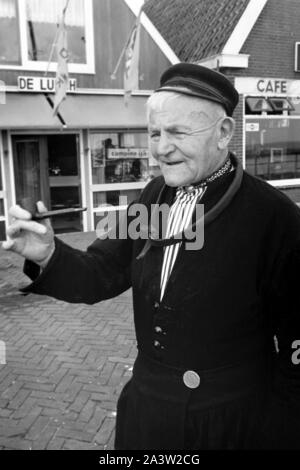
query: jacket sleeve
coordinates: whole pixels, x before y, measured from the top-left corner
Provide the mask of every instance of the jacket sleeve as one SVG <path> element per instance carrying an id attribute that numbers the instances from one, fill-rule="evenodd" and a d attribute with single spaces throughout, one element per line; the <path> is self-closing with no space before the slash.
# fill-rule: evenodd
<path id="1" fill-rule="evenodd" d="M 72 303 L 83 303 L 92 304 L 118 295 L 131 287 L 131 269 L 133 253 L 134 238 L 130 233 L 130 225 L 135 218 L 135 211 L 130 211 L 131 206 L 138 202 L 143 204 L 150 205 L 152 200 L 155 200 L 163 184 L 162 176 L 151 181 L 142 192 L 139 199 L 128 206 L 126 214 L 111 231 L 113 235 L 103 239 L 98 238 L 85 252 L 72 248 L 55 237 L 55 252 L 44 270 L 40 273 L 40 267 L 29 261 L 25 261 L 24 272 L 34 281 L 22 290 L 23 293 L 34 293 L 48 295 Z"/>
<path id="2" fill-rule="evenodd" d="M 300 264 L 300 239 L 286 254 L 279 259 L 274 278 L 269 294 L 269 316 L 272 326 L 271 330 L 274 335 L 277 345 L 273 360 L 271 388 L 262 419 L 262 426 L 261 431 L 263 435 L 262 444 L 263 448 L 280 449 L 300 449 L 300 286 L 299 282 Z"/>
<path id="3" fill-rule="evenodd" d="M 22 290 L 23 293 L 34 293 L 46 295 L 72 303 L 81 303 L 92 304 L 118 295 L 131 287 L 131 264 L 132 242 L 128 237 L 124 239 L 97 239 L 93 244 L 89 246 L 86 252 L 75 249 L 55 237 L 55 251 L 45 269 L 40 273 L 40 267 L 27 260 L 24 265 L 24 272 L 34 281 Z"/>

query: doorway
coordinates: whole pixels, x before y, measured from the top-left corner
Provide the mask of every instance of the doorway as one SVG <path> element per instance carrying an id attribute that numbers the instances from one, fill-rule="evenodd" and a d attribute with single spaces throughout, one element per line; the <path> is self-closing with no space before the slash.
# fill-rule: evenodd
<path id="1" fill-rule="evenodd" d="M 81 206 L 81 185 L 79 151 L 79 138 L 77 134 L 56 135 L 16 135 L 12 137 L 16 199 L 17 204 L 29 206 L 41 199 L 49 210 L 54 210 Z M 55 233 L 79 232 L 83 230 L 81 213 L 57 216 L 51 220 Z"/>

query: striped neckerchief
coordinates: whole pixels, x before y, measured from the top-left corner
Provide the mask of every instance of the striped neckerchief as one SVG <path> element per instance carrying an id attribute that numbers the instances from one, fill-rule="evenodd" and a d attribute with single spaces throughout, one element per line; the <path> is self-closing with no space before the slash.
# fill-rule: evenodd
<path id="1" fill-rule="evenodd" d="M 227 159 L 223 166 L 206 179 L 194 186 L 182 187 L 177 188 L 174 202 L 171 207 L 168 217 L 166 235 L 166 239 L 185 230 L 189 226 L 196 204 L 201 200 L 207 189 L 208 184 L 226 173 L 230 172 L 233 168 L 230 159 Z M 179 251 L 182 243 L 178 243 L 164 247 L 164 251 L 161 274 L 161 291 L 160 300 L 162 300 L 165 290 Z"/>

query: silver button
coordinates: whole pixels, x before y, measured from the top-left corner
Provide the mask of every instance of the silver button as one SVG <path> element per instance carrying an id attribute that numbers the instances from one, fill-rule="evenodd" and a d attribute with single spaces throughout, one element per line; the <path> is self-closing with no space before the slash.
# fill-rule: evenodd
<path id="1" fill-rule="evenodd" d="M 154 346 L 157 348 L 161 346 L 160 342 L 156 340 L 154 342 Z"/>
<path id="2" fill-rule="evenodd" d="M 183 375 L 183 381 L 186 386 L 187 387 L 193 389 L 197 388 L 200 384 L 200 377 L 195 371 L 189 370 L 190 371 L 186 371 Z"/>
<path id="3" fill-rule="evenodd" d="M 158 333 L 162 333 L 162 328 L 158 326 L 155 326 L 155 332 Z"/>

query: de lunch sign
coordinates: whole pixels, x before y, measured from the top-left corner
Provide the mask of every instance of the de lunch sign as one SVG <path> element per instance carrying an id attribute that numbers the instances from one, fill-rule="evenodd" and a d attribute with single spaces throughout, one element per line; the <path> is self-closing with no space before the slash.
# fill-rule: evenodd
<path id="1" fill-rule="evenodd" d="M 19 91 L 30 92 L 50 92 L 55 93 L 55 77 L 33 76 L 18 76 L 18 87 Z M 70 77 L 68 91 L 74 92 L 77 87 L 76 79 Z"/>

